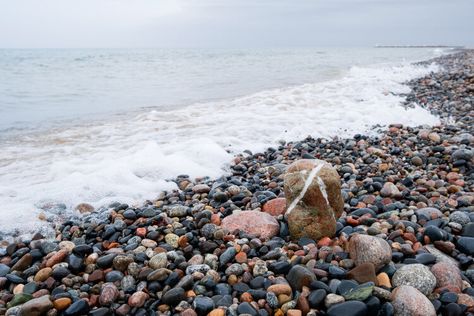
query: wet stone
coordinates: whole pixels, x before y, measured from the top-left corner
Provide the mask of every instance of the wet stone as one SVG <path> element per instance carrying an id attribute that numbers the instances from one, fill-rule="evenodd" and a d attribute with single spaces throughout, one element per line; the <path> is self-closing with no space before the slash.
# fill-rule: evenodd
<path id="1" fill-rule="evenodd" d="M 348 316 L 362 316 L 366 315 L 367 311 L 367 308 L 365 304 L 361 302 L 357 301 L 348 301 L 350 302 L 345 302 L 331 306 L 328 310 L 327 313 L 328 316 L 339 316 L 343 315 Z"/>

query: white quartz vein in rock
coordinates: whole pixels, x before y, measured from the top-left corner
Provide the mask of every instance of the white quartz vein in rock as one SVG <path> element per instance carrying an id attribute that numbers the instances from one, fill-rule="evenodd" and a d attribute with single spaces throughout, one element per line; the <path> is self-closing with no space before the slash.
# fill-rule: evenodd
<path id="1" fill-rule="evenodd" d="M 305 182 L 305 184 L 302 190 L 298 196 L 289 206 L 285 215 L 288 216 L 304 196 L 306 193 L 313 180 L 317 175 L 319 171 L 320 171 L 324 164 L 320 164 L 312 170 L 308 176 L 308 177 Z M 325 188 L 320 188 L 324 195 L 327 202 L 327 196 Z"/>

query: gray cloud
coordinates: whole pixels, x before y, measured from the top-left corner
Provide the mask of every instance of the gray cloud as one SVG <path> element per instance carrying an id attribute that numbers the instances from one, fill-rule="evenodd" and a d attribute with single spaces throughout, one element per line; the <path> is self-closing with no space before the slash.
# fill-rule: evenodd
<path id="1" fill-rule="evenodd" d="M 259 1 L 239 0 L 85 0 L 78 1 L 71 0 L 0 0 L 0 47 L 277 47 L 300 46 L 362 46 L 378 44 L 421 44 L 474 45 L 472 34 L 474 27 L 474 1 L 470 0 L 301 0 L 263 0 Z"/>

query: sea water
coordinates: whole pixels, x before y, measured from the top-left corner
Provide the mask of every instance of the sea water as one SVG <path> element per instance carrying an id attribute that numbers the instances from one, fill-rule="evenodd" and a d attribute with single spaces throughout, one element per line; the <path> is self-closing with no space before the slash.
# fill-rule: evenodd
<path id="1" fill-rule="evenodd" d="M 357 133 L 373 133 L 373 126 L 400 123 L 409 125 L 438 124 L 439 119 L 420 107 L 405 108 L 400 105 L 404 98 L 398 94 L 409 92 L 405 82 L 436 70 L 438 65 L 415 65 L 414 62 L 434 57 L 445 52 L 430 49 L 337 48 L 313 49 L 208 50 L 120 49 L 52 50 L 0 50 L 0 231 L 3 235 L 28 233 L 46 225 L 37 219 L 40 213 L 74 214 L 73 207 L 84 201 L 98 208 L 114 201 L 135 204 L 156 197 L 161 190 L 173 190 L 177 186 L 168 180 L 180 174 L 215 177 L 225 174 L 234 154 L 243 150 L 262 150 L 283 140 L 298 140 L 310 135 L 316 137 L 350 137 Z"/>

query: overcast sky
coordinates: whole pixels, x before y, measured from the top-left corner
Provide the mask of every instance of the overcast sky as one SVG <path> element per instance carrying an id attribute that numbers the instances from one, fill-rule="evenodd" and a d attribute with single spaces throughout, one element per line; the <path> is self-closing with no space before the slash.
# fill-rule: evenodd
<path id="1" fill-rule="evenodd" d="M 61 47 L 248 47 L 364 46 L 378 44 L 437 44 L 474 46 L 474 0 L 0 0 L 0 47 L 28 48 Z"/>

